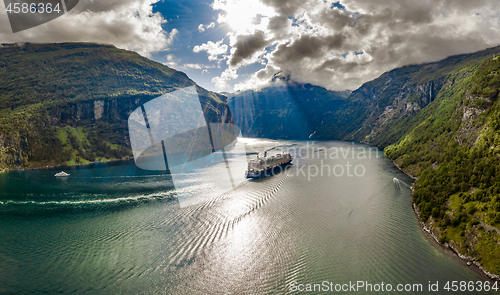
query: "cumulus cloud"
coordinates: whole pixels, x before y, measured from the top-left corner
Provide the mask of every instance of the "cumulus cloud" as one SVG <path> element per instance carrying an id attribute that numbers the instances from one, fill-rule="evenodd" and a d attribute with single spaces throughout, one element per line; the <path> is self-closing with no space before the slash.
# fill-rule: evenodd
<path id="1" fill-rule="evenodd" d="M 0 39 L 3 43 L 20 42 L 41 42 L 46 43 L 69 42 L 91 42 L 111 44 L 121 48 L 135 51 L 145 56 L 149 56 L 153 52 L 163 50 L 169 46 L 178 32 L 176 30 L 169 33 L 164 32 L 161 25 L 165 20 L 159 13 L 153 13 L 151 5 L 159 0 L 112 0 L 102 1 L 80 0 L 77 6 L 68 13 L 54 20 L 33 28 L 13 34 L 11 30 L 5 10 L 0 8 Z"/>
<path id="2" fill-rule="evenodd" d="M 188 64 L 184 64 L 184 67 L 188 68 L 197 69 L 201 69 L 204 67 L 200 64 L 186 63 Z"/>
<path id="3" fill-rule="evenodd" d="M 208 69 L 212 69 L 216 67 L 215 66 L 196 63 L 187 63 L 180 67 L 182 69 L 195 69 L 200 70 L 202 74 L 208 73 Z"/>
<path id="4" fill-rule="evenodd" d="M 234 86 L 239 89 L 257 87 L 268 82 L 274 71 L 288 72 L 297 81 L 319 85 L 332 90 L 355 89 L 365 82 L 374 79 L 384 72 L 403 65 L 436 61 L 451 55 L 476 51 L 500 44 L 500 2 L 496 0 L 438 0 L 405 1 L 395 0 L 343 0 L 335 3 L 318 0 L 214 0 L 212 7 L 220 12 L 218 23 L 228 31 L 230 51 L 227 61 L 227 71 L 213 80 L 216 86 L 228 87 L 232 80 L 237 78 L 239 69 L 255 62 L 263 62 L 266 68 L 256 72 L 247 80 Z"/>
<path id="5" fill-rule="evenodd" d="M 201 24 L 198 26 L 198 31 L 201 33 L 208 29 L 214 28 L 215 26 L 215 22 L 211 22 L 209 25 L 205 25 Z"/>
<path id="6" fill-rule="evenodd" d="M 231 66 L 235 66 L 242 62 L 242 61 L 251 57 L 257 52 L 265 48 L 269 42 L 265 38 L 265 33 L 260 30 L 251 35 L 241 35 L 236 37 L 236 42 L 232 46 L 231 57 L 229 61 Z"/>
<path id="7" fill-rule="evenodd" d="M 171 54 L 167 54 L 169 55 L 166 55 L 167 62 L 164 62 L 163 64 L 171 68 L 177 68 L 178 66 L 178 64 L 175 57 Z"/>
<path id="8" fill-rule="evenodd" d="M 208 41 L 208 42 L 201 45 L 198 45 L 193 48 L 194 53 L 198 53 L 202 51 L 206 51 L 208 54 L 208 60 L 212 61 L 216 61 L 219 60 L 219 55 L 222 55 L 222 58 L 225 58 L 224 54 L 226 54 L 228 50 L 228 46 L 226 44 L 222 44 L 224 40 L 223 39 L 216 42 Z"/>
<path id="9" fill-rule="evenodd" d="M 277 73 L 281 72 L 279 68 L 276 68 L 271 65 L 267 65 L 265 68 L 258 71 L 248 79 L 243 82 L 234 85 L 234 91 L 246 90 L 248 89 L 259 90 L 262 88 L 269 86 L 273 78 Z M 282 85 L 279 79 L 277 82 L 273 82 L 273 85 Z M 286 72 L 283 76 L 290 76 L 292 73 Z"/>
<path id="10" fill-rule="evenodd" d="M 236 70 L 231 68 L 229 68 L 224 71 L 223 72 L 220 77 L 213 77 L 212 81 L 218 89 L 228 89 L 229 87 L 228 81 L 238 78 L 238 75 Z"/>

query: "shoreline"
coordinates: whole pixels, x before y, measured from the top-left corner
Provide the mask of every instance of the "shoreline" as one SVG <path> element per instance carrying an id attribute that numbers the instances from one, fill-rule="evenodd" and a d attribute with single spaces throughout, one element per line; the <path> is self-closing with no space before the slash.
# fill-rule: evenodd
<path id="1" fill-rule="evenodd" d="M 106 163 L 110 163 L 124 161 L 132 160 L 134 158 L 132 157 L 128 158 L 122 159 L 116 159 L 104 161 L 98 161 L 85 163 L 68 165 L 69 164 L 59 165 L 49 165 L 43 166 L 31 167 L 21 168 L 23 167 L 8 169 L 10 168 L 6 168 L 2 170 L 0 170 L 0 174 L 7 172 L 14 171 L 22 171 L 35 170 L 50 169 L 54 168 L 75 167 L 80 167 L 93 165 L 102 163 L 102 164 Z"/>
<path id="2" fill-rule="evenodd" d="M 500 276 L 496 274 L 492 273 L 486 269 L 478 262 L 472 257 L 460 254 L 458 250 L 452 245 L 448 243 L 440 243 L 438 237 L 427 226 L 422 220 L 417 205 L 413 202 L 413 197 L 411 202 L 413 211 L 416 217 L 422 231 L 444 250 L 452 253 L 466 263 L 467 267 L 473 265 L 484 275 L 489 279 L 498 281 L 500 280 Z M 406 175 L 416 181 L 418 178 L 413 176 L 408 173 L 398 165 L 392 160 L 391 160 L 396 167 Z M 412 197 L 414 193 L 414 182 L 410 187 Z"/>

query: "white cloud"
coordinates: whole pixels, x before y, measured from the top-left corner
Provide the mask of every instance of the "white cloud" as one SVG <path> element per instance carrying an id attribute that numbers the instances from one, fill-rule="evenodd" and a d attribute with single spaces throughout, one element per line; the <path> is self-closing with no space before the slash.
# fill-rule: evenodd
<path id="1" fill-rule="evenodd" d="M 165 21 L 159 13 L 153 13 L 151 5 L 159 0 L 126 0 L 120 1 L 116 0 L 102 1 L 80 0 L 77 6 L 67 14 L 34 28 L 13 34 L 11 30 L 5 10 L 0 8 L 0 39 L 3 43 L 18 42 L 41 42 L 45 43 L 60 42 L 91 42 L 112 44 L 120 48 L 136 51 L 142 55 L 149 57 L 151 53 L 165 49 L 171 42 L 177 32 L 172 32 L 167 36 L 160 25 Z"/>
<path id="2" fill-rule="evenodd" d="M 179 32 L 175 27 L 170 33 L 166 41 L 166 46 L 167 48 L 173 44 L 175 40 L 176 37 L 178 36 Z"/>
<path id="3" fill-rule="evenodd" d="M 198 53 L 202 51 L 206 51 L 209 55 L 208 60 L 211 61 L 215 61 L 219 60 L 219 55 L 222 55 L 222 59 L 226 58 L 225 57 L 224 54 L 226 54 L 228 50 L 228 46 L 226 44 L 222 44 L 222 43 L 224 39 L 223 39 L 216 42 L 208 41 L 208 42 L 201 45 L 198 45 L 193 48 L 194 53 Z"/>
<path id="4" fill-rule="evenodd" d="M 164 62 L 163 64 L 171 68 L 178 68 L 178 65 L 176 61 L 174 56 L 171 54 L 169 54 L 166 56 L 167 62 Z"/>
<path id="5" fill-rule="evenodd" d="M 184 64 L 184 67 L 187 68 L 197 69 L 201 69 L 204 67 L 200 64 L 196 64 L 188 63 L 189 64 Z"/>
<path id="6" fill-rule="evenodd" d="M 241 91 L 251 89 L 257 90 L 265 87 L 270 85 L 270 82 L 273 77 L 279 70 L 271 65 L 267 65 L 265 69 L 260 70 L 251 76 L 246 80 L 242 82 L 238 83 L 234 85 L 234 91 Z"/>
<path id="7" fill-rule="evenodd" d="M 220 77 L 215 77 L 212 79 L 212 83 L 214 83 L 216 88 L 222 91 L 223 90 L 231 90 L 230 86 L 227 82 L 238 78 L 237 70 L 229 68 L 224 71 L 223 72 Z"/>
<path id="8" fill-rule="evenodd" d="M 204 70 L 210 69 L 214 68 L 216 67 L 212 65 L 208 65 L 196 63 L 187 63 L 182 66 L 182 68 L 198 69 L 203 71 Z"/>
<path id="9" fill-rule="evenodd" d="M 198 31 L 201 33 L 208 29 L 216 28 L 215 27 L 215 22 L 211 22 L 209 25 L 205 25 L 201 24 L 198 26 Z"/>

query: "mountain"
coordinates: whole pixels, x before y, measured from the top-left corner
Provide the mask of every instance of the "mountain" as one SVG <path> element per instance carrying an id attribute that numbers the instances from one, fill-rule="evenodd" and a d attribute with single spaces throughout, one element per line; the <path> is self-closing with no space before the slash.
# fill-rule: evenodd
<path id="1" fill-rule="evenodd" d="M 228 96 L 228 104 L 232 112 L 235 124 L 241 128 L 243 136 L 252 137 L 291 139 L 306 139 L 314 136 L 315 132 L 329 114 L 337 110 L 346 103 L 346 99 L 350 92 L 341 92 L 329 91 L 324 88 L 308 84 L 298 83 L 286 77 L 276 74 L 272 81 L 271 86 L 258 90 L 249 90 L 226 95 Z"/>
<path id="2" fill-rule="evenodd" d="M 61 44 L 4 44 L 0 50 L 0 133 L 0 170 L 24 167 L 43 167 L 51 165 L 72 164 L 128 158 L 132 156 L 127 126 L 127 119 L 131 112 L 148 101 L 169 92 L 190 86 L 195 86 L 208 122 L 233 122 L 225 101 L 226 97 L 208 91 L 198 86 L 184 74 L 142 57 L 136 53 L 118 49 L 113 46 L 84 43 L 63 43 Z"/>

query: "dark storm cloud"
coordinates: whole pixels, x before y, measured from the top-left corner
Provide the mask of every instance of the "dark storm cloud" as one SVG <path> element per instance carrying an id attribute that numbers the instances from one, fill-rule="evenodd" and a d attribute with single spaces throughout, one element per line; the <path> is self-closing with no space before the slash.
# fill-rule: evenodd
<path id="1" fill-rule="evenodd" d="M 315 72 L 322 72 L 323 70 L 340 71 L 344 73 L 349 73 L 356 69 L 359 66 L 361 66 L 361 64 L 356 62 L 344 62 L 338 58 L 334 58 L 336 59 L 331 59 L 324 62 L 322 65 L 315 69 Z"/>
<path id="2" fill-rule="evenodd" d="M 337 49 L 341 47 L 345 38 L 343 35 L 338 34 L 338 35 L 323 37 L 325 38 L 307 35 L 302 36 L 292 42 L 279 45 L 274 52 L 274 60 L 278 63 L 283 63 L 290 60 L 297 61 L 306 58 L 317 58 L 322 56 L 325 50 Z"/>
<path id="3" fill-rule="evenodd" d="M 84 0 L 80 0 L 77 6 L 75 6 L 75 12 L 81 12 L 89 10 L 95 12 L 103 12 L 116 10 L 125 7 L 130 6 L 131 3 L 138 2 L 135 0 L 112 0 L 98 1 Z"/>
<path id="4" fill-rule="evenodd" d="M 292 24 L 292 20 L 285 16 L 279 15 L 281 16 L 275 16 L 270 18 L 267 29 L 271 32 L 273 32 L 276 39 L 282 39 L 287 37 L 288 35 L 288 29 Z"/>
<path id="5" fill-rule="evenodd" d="M 319 12 L 314 21 L 317 24 L 333 30 L 340 30 L 347 26 L 355 26 L 355 21 L 356 21 L 354 17 L 345 13 L 345 12 L 338 9 L 332 9 L 330 10 L 323 10 Z"/>
<path id="6" fill-rule="evenodd" d="M 258 51 L 263 49 L 267 46 L 269 42 L 265 38 L 265 33 L 262 31 L 258 31 L 251 35 L 241 35 L 237 37 L 237 43 L 232 47 L 236 49 L 235 50 L 231 57 L 230 62 L 230 66 L 235 66 L 239 64 L 243 60 L 247 58 L 251 57 Z"/>
<path id="7" fill-rule="evenodd" d="M 276 9 L 277 12 L 281 15 L 290 16 L 294 16 L 298 10 L 300 8 L 308 1 L 300 0 L 262 0 L 263 3 Z"/>

